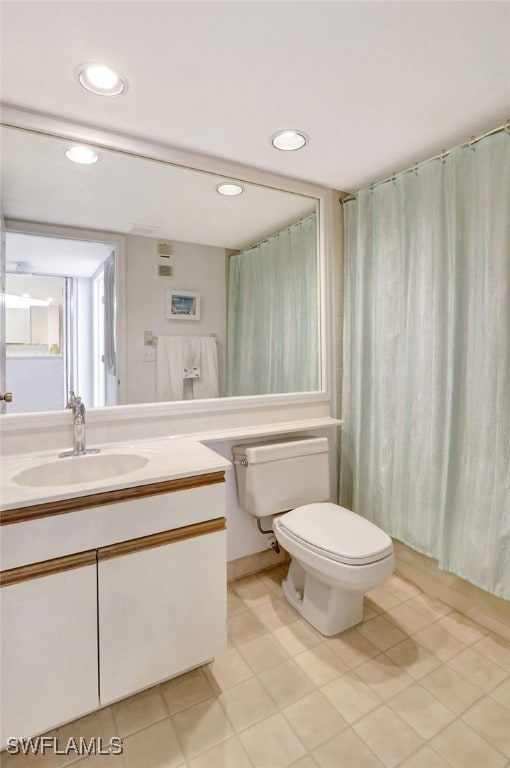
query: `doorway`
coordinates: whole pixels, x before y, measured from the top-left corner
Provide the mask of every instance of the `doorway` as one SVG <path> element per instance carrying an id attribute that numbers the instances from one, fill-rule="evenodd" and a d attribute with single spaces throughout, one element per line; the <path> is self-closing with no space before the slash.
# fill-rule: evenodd
<path id="1" fill-rule="evenodd" d="M 105 286 L 106 274 L 115 282 L 115 251 L 112 244 L 14 232 L 6 232 L 5 312 L 6 387 L 12 394 L 12 400 L 7 409 L 8 414 L 59 410 L 66 407 L 68 392 L 72 390 L 81 396 L 87 407 L 117 404 L 117 383 L 114 354 L 105 360 L 105 348 L 115 351 L 115 305 L 107 307 L 108 296 L 115 296 L 115 288 Z"/>

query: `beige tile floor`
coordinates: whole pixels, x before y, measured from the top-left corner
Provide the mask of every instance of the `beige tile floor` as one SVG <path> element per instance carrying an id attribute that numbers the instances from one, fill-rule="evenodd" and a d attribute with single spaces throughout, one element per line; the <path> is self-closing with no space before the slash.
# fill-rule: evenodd
<path id="1" fill-rule="evenodd" d="M 119 736 L 123 739 L 124 755 L 87 757 L 75 760 L 47 754 L 33 759 L 4 755 L 3 768 L 39 766 L 43 768 L 238 768 L 500 768 L 510 765 L 510 644 L 438 601 L 429 598 L 396 576 L 366 596 L 364 623 L 334 638 L 325 638 L 309 626 L 282 599 L 280 584 L 285 571 L 281 567 L 231 583 L 228 588 L 229 648 L 211 663 L 61 728 L 55 733 L 62 742 L 72 736 Z"/>

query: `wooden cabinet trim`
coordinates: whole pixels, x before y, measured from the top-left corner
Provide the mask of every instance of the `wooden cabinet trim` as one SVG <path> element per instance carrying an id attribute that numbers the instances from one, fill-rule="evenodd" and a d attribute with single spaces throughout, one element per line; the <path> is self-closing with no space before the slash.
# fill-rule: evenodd
<path id="1" fill-rule="evenodd" d="M 96 549 L 39 562 L 6 570 L 0 572 L 0 586 L 5 587 L 28 580 L 56 574 L 69 570 L 89 565 L 95 565 L 97 561 L 101 561 L 184 540 L 225 530 L 227 520 L 223 517 L 182 527 L 172 530 L 154 534 L 122 542 Z"/>
<path id="2" fill-rule="evenodd" d="M 89 495 L 70 498 L 7 510 L 0 512 L 0 525 L 5 525 L 24 522 L 50 516 L 116 503 L 135 500 L 147 497 L 206 486 L 225 482 L 225 471 L 190 476 L 137 486 L 118 489 Z"/>
<path id="3" fill-rule="evenodd" d="M 97 550 L 91 550 L 83 552 L 14 568 L 0 572 L 0 586 L 5 587 L 25 581 L 56 574 L 73 569 L 96 564 L 97 560 Z"/>
<path id="4" fill-rule="evenodd" d="M 103 547 L 98 550 L 98 561 L 102 561 L 148 549 L 188 539 L 221 531 L 226 528 L 226 518 L 217 518 L 212 520 L 202 522 L 186 526 L 176 529 L 114 544 L 109 546 Z"/>

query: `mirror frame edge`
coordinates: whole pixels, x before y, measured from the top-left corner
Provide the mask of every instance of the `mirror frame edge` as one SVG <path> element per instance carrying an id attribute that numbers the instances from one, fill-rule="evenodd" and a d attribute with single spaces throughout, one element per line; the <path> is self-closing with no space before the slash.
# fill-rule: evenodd
<path id="1" fill-rule="evenodd" d="M 112 407 L 90 408 L 88 418 L 92 421 L 100 421 L 115 414 L 115 420 L 126 418 L 150 418 L 158 414 L 187 413 L 278 406 L 316 401 L 329 401 L 331 415 L 336 416 L 337 377 L 335 367 L 336 335 L 334 331 L 335 305 L 333 261 L 340 246 L 334 240 L 334 206 L 339 194 L 334 190 L 232 161 L 174 148 L 170 146 L 66 120 L 47 114 L 21 109 L 12 105 L 0 103 L 0 124 L 8 127 L 22 129 L 50 136 L 81 141 L 107 149 L 152 160 L 156 160 L 198 171 L 220 175 L 286 192 L 300 194 L 317 200 L 318 225 L 317 230 L 318 264 L 320 373 L 321 389 L 312 392 L 272 394 L 251 396 L 224 397 L 213 400 L 167 402 L 163 403 L 121 404 Z M 18 421 L 20 428 L 25 428 L 27 418 L 41 426 L 49 424 L 61 412 L 52 411 L 26 414 L 4 414 L 0 420 L 0 426 L 15 428 Z M 120 343 L 126 344 L 125 312 L 120 319 Z M 112 240 L 123 237 L 122 233 L 112 234 Z"/>

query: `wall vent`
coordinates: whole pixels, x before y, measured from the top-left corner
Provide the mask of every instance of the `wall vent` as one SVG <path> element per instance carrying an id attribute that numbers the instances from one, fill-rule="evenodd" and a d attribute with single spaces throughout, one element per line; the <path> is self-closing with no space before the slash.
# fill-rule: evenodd
<path id="1" fill-rule="evenodd" d="M 160 227 L 150 225 L 140 224 L 133 223 L 129 232 L 129 234 L 144 236 L 149 236 L 153 234 Z"/>
<path id="2" fill-rule="evenodd" d="M 172 255 L 171 244 L 167 242 L 158 242 L 158 256 L 165 256 L 169 257 Z"/>
<path id="3" fill-rule="evenodd" d="M 173 261 L 171 243 L 159 241 L 157 245 L 157 252 L 158 274 L 159 277 L 170 278 L 173 276 Z"/>

